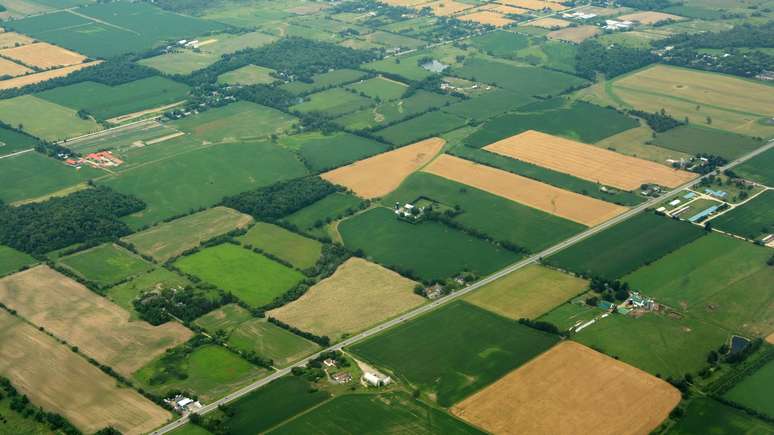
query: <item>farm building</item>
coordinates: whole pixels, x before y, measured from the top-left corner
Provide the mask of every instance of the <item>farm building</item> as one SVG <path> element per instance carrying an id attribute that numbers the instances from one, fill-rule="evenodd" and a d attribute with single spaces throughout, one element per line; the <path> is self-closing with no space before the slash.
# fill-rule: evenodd
<path id="1" fill-rule="evenodd" d="M 384 376 L 374 373 L 370 373 L 366 372 L 363 376 L 362 380 L 368 385 L 375 387 L 380 387 L 388 385 L 391 383 L 391 378 L 388 376 Z"/>

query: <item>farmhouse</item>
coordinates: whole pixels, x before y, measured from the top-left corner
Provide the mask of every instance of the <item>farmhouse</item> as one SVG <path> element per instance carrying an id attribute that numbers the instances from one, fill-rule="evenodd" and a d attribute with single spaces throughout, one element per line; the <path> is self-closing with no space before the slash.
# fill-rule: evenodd
<path id="1" fill-rule="evenodd" d="M 178 394 L 171 398 L 166 399 L 163 401 L 171 406 L 178 412 L 183 414 L 195 411 L 202 408 L 202 404 L 198 401 L 182 395 Z"/>

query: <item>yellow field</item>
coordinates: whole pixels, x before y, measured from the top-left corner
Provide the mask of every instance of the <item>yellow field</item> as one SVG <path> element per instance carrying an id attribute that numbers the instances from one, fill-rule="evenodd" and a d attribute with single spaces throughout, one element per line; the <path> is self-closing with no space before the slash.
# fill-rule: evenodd
<path id="1" fill-rule="evenodd" d="M 56 340 L 23 321 L 0 309 L 0 374 L 10 379 L 13 385 L 36 405 L 64 416 L 85 433 L 93 433 L 107 426 L 112 426 L 127 435 L 146 433 L 166 422 L 171 417 L 169 413 L 131 389 L 117 387 L 116 381 Z"/>
<path id="2" fill-rule="evenodd" d="M 62 67 L 80 64 L 87 58 L 78 53 L 56 46 L 43 42 L 36 43 L 0 50 L 0 55 L 20 62 L 28 65 L 43 69 L 48 69 L 56 67 Z"/>
<path id="3" fill-rule="evenodd" d="M 575 43 L 579 43 L 596 35 L 601 31 L 595 26 L 588 25 L 586 26 L 569 27 L 562 29 L 553 31 L 548 33 L 547 38 L 554 39 Z"/>
<path id="4" fill-rule="evenodd" d="M 454 406 L 451 413 L 491 433 L 504 434 L 548 434 L 579 435 L 592 433 L 598 435 L 648 434 L 662 423 L 681 398 L 680 392 L 668 383 L 647 373 L 572 341 L 564 341 L 488 387 Z"/>
<path id="5" fill-rule="evenodd" d="M 554 11 L 561 11 L 569 8 L 568 7 L 555 2 L 546 2 L 538 0 L 499 0 L 498 3 L 521 8 L 535 10 L 541 10 L 546 7 Z"/>
<path id="6" fill-rule="evenodd" d="M 473 7 L 473 5 L 454 1 L 455 0 L 440 0 L 429 3 L 411 6 L 416 9 L 422 9 L 429 7 L 432 11 L 434 15 L 441 16 L 450 16 Z"/>
<path id="7" fill-rule="evenodd" d="M 4 32 L 0 34 L 0 49 L 4 49 L 21 45 L 26 45 L 34 42 L 34 39 L 24 35 L 13 32 Z"/>
<path id="8" fill-rule="evenodd" d="M 609 149 L 627 155 L 663 164 L 668 164 L 667 159 L 677 160 L 690 157 L 689 154 L 653 145 L 646 143 L 652 140 L 652 130 L 645 125 L 627 130 L 609 137 L 592 145 L 604 149 Z"/>
<path id="9" fill-rule="evenodd" d="M 504 15 L 509 14 L 519 15 L 529 13 L 529 11 L 525 9 L 521 8 L 493 3 L 489 3 L 479 8 L 479 9 L 484 10 L 488 10 L 492 11 L 497 12 Z"/>
<path id="10" fill-rule="evenodd" d="M 548 29 L 561 28 L 565 28 L 570 26 L 571 22 L 565 20 L 548 17 L 547 18 L 543 18 L 530 22 L 530 26 L 534 26 Z"/>
<path id="11" fill-rule="evenodd" d="M 104 298 L 99 296 L 73 280 L 45 266 L 40 266 L 0 279 L 0 301 L 34 324 L 44 328 L 56 336 L 79 348 L 83 353 L 112 368 L 123 375 L 128 376 L 168 349 L 184 342 L 193 335 L 191 331 L 176 322 L 171 322 L 155 327 L 145 322 L 129 320 L 131 314 Z"/>
<path id="12" fill-rule="evenodd" d="M 773 333 L 769 335 L 768 335 L 765 340 L 769 343 L 772 344 L 774 344 L 774 333 Z"/>
<path id="13" fill-rule="evenodd" d="M 282 307 L 268 312 L 268 316 L 276 318 L 299 329 L 336 340 L 340 339 L 343 335 L 359 332 L 367 327 L 398 315 L 424 303 L 426 299 L 413 293 L 415 282 L 383 267 L 359 258 L 353 257 L 340 266 L 333 275 L 310 288 L 301 298 Z"/>
<path id="14" fill-rule="evenodd" d="M 497 27 L 502 27 L 513 23 L 513 21 L 496 12 L 490 11 L 480 11 L 456 17 L 458 20 L 477 22 L 481 24 L 490 25 Z"/>
<path id="15" fill-rule="evenodd" d="M 321 177 L 335 184 L 341 185 L 351 190 L 357 195 L 364 198 L 374 198 L 383 196 L 393 191 L 409 175 L 426 164 L 441 151 L 445 141 L 439 138 L 430 138 L 395 150 L 380 154 L 322 174 Z"/>
<path id="16" fill-rule="evenodd" d="M 0 90 L 16 88 L 25 86 L 41 82 L 55 78 L 67 76 L 71 73 L 87 67 L 97 65 L 103 61 L 95 61 L 47 71 L 6 80 L 0 82 Z"/>
<path id="17" fill-rule="evenodd" d="M 670 167 L 645 160 L 623 155 L 612 151 L 532 130 L 530 130 L 486 146 L 486 150 L 594 182 L 628 191 L 637 190 L 642 184 L 653 183 L 668 187 L 677 187 L 696 177 L 694 173 L 674 169 Z"/>
<path id="18" fill-rule="evenodd" d="M 3 58 L 0 58 L 0 76 L 9 76 L 14 77 L 28 73 L 33 72 L 33 70 L 21 65 Z"/>
<path id="19" fill-rule="evenodd" d="M 655 24 L 664 21 L 670 20 L 677 21 L 684 20 L 684 18 L 679 16 L 661 12 L 651 11 L 645 11 L 643 12 L 639 12 L 623 15 L 618 17 L 617 20 L 626 20 L 638 22 L 645 25 Z"/>

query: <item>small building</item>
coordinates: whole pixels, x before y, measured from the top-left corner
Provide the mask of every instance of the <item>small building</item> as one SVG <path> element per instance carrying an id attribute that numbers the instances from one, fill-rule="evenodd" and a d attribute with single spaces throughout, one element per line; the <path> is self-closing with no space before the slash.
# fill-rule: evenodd
<path id="1" fill-rule="evenodd" d="M 438 298 L 442 296 L 444 291 L 444 287 L 439 284 L 435 284 L 431 286 L 426 288 L 425 292 L 425 296 L 429 299 L 433 300 Z"/>
<path id="2" fill-rule="evenodd" d="M 328 358 L 330 359 L 326 359 L 323 361 L 323 365 L 328 368 L 332 368 L 337 366 L 336 361 L 332 359 Z"/>
<path id="3" fill-rule="evenodd" d="M 390 384 L 392 379 L 388 376 L 382 376 L 378 374 L 374 373 L 370 373 L 366 372 L 363 376 L 363 381 L 367 384 L 371 386 L 378 387 L 382 387 Z"/>

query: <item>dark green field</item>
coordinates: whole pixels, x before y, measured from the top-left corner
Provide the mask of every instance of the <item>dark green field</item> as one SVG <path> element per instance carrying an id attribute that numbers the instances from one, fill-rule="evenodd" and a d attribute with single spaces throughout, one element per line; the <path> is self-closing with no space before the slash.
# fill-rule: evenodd
<path id="1" fill-rule="evenodd" d="M 37 262 L 34 258 L 22 252 L 17 251 L 12 248 L 0 245 L 0 277 L 17 271 L 21 268 L 25 266 L 31 265 Z"/>
<path id="2" fill-rule="evenodd" d="M 477 121 L 482 121 L 494 116 L 511 111 L 534 101 L 534 99 L 521 93 L 516 92 L 505 89 L 498 89 L 443 108 L 443 111 L 471 119 Z"/>
<path id="3" fill-rule="evenodd" d="M 70 188 L 89 179 L 102 174 L 103 172 L 87 166 L 78 171 L 58 161 L 33 151 L 0 160 L 0 200 L 9 203 L 22 200 L 41 197 L 65 189 Z"/>
<path id="4" fill-rule="evenodd" d="M 451 74 L 464 78 L 493 85 L 500 88 L 512 90 L 525 96 L 549 96 L 556 95 L 569 88 L 581 85 L 587 81 L 576 76 L 540 68 L 528 66 L 514 66 L 508 63 L 492 61 L 476 58 L 467 61 L 463 67 L 454 69 Z"/>
<path id="5" fill-rule="evenodd" d="M 746 162 L 734 168 L 734 172 L 745 178 L 773 187 L 774 187 L 774 149 L 770 149 L 765 152 Z"/>
<path id="6" fill-rule="evenodd" d="M 470 270 L 482 275 L 489 274 L 517 260 L 519 255 L 436 222 L 425 222 L 414 224 L 398 221 L 391 209 L 377 208 L 358 215 L 339 224 L 339 230 L 346 246 L 353 250 L 362 250 L 366 256 L 384 265 L 394 267 L 408 274 L 415 275 L 424 280 L 431 280 L 447 278 L 465 270 Z"/>
<path id="7" fill-rule="evenodd" d="M 331 117 L 336 117 L 368 107 L 372 106 L 375 102 L 368 98 L 341 88 L 334 88 L 312 94 L 307 96 L 305 101 L 299 104 L 292 106 L 291 110 L 303 113 L 319 113 Z"/>
<path id="8" fill-rule="evenodd" d="M 751 374 L 745 377 L 724 394 L 724 398 L 735 402 L 769 416 L 774 416 L 774 401 L 770 400 L 772 390 L 774 390 L 774 360 L 768 360 L 770 361 Z"/>
<path id="9" fill-rule="evenodd" d="M 712 225 L 719 229 L 751 239 L 774 232 L 774 191 L 767 190 L 740 207 L 737 207 L 712 220 Z"/>
<path id="10" fill-rule="evenodd" d="M 551 347 L 558 341 L 558 337 L 535 330 L 462 301 L 455 301 L 444 307 L 352 347 L 352 351 L 370 362 L 390 369 L 396 376 L 403 378 L 425 392 L 435 394 L 439 405 L 448 407 L 487 385 Z"/>
<path id="11" fill-rule="evenodd" d="M 686 414 L 667 434 L 672 435 L 690 435 L 701 434 L 724 435 L 769 435 L 774 434 L 774 425 L 752 417 L 742 411 L 707 398 L 695 398 L 686 409 Z"/>
<path id="12" fill-rule="evenodd" d="M 494 56 L 503 57 L 509 57 L 522 48 L 526 48 L 529 44 L 529 38 L 524 35 L 512 32 L 500 31 L 496 31 L 472 38 L 469 41 L 473 46 L 480 49 L 485 52 Z"/>
<path id="13" fill-rule="evenodd" d="M 328 220 L 332 220 L 350 212 L 354 212 L 361 204 L 362 200 L 349 193 L 336 192 L 284 218 L 284 222 L 294 225 L 302 231 L 316 235 L 321 235 L 325 233 L 323 227 Z"/>
<path id="14" fill-rule="evenodd" d="M 20 151 L 34 148 L 39 142 L 36 138 L 15 131 L 7 128 L 0 127 L 0 156 L 8 155 Z"/>
<path id="15" fill-rule="evenodd" d="M 388 150 L 389 145 L 349 133 L 338 132 L 326 135 L 318 132 L 312 132 L 287 137 L 282 140 L 282 144 L 288 147 L 297 149 L 309 169 L 313 172 L 321 172 L 354 162 Z"/>
<path id="16" fill-rule="evenodd" d="M 645 212 L 612 227 L 580 242 L 548 258 L 547 263 L 580 274 L 603 277 L 609 279 L 616 279 L 677 249 L 701 236 L 705 233 L 701 228 L 690 224 L 659 216 L 649 212 Z"/>
<path id="17" fill-rule="evenodd" d="M 398 146 L 405 145 L 458 128 L 466 123 L 463 118 L 440 111 L 432 111 L 422 115 L 377 131 L 373 134 L 388 142 Z"/>
<path id="18" fill-rule="evenodd" d="M 750 137 L 714 129 L 686 125 L 674 128 L 662 133 L 658 133 L 652 142 L 656 145 L 694 155 L 700 153 L 716 155 L 724 158 L 729 161 L 754 150 L 762 145 L 763 141 Z"/>

